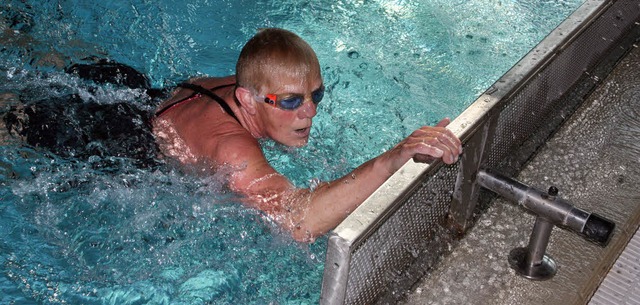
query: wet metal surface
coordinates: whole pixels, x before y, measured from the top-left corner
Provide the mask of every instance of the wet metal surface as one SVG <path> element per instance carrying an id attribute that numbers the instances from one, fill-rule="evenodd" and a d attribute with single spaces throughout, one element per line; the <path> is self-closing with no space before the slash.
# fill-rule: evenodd
<path id="1" fill-rule="evenodd" d="M 612 240 L 606 248 L 602 248 L 566 230 L 554 227 L 546 253 L 557 262 L 558 272 L 552 279 L 545 281 L 532 281 L 516 275 L 507 262 L 509 253 L 515 247 L 525 247 L 536 217 L 516 204 L 499 199 L 494 202 L 468 234 L 431 274 L 425 277 L 403 303 L 408 304 L 584 304 L 588 301 L 640 223 L 640 48 L 634 47 L 609 76 L 535 156 L 516 179 L 533 187 L 545 189 L 552 185 L 558 187 L 559 195 L 578 207 L 603 216 L 615 222 L 616 226 Z"/>

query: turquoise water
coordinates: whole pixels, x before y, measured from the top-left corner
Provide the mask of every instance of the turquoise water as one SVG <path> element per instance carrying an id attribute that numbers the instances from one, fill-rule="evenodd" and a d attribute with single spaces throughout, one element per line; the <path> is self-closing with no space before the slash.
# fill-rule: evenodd
<path id="1" fill-rule="evenodd" d="M 260 27 L 275 26 L 295 31 L 310 43 L 319 54 L 327 93 L 314 122 L 310 144 L 302 149 L 288 149 L 267 141 L 263 142 L 268 160 L 298 185 L 307 186 L 315 179 L 334 179 L 385 150 L 423 124 L 433 124 L 444 116 L 455 117 L 583 1 L 278 1 L 168 1 L 6 1 L 0 4 L 0 81 L 1 111 L 19 103 L 14 95 L 35 100 L 72 93 L 103 104 L 122 99 L 135 104 L 144 99 L 144 92 L 88 83 L 61 72 L 53 63 L 69 64 L 89 57 L 108 58 L 131 66 L 147 74 L 155 87 L 167 87 L 193 75 L 224 75 L 233 73 L 235 60 L 244 42 Z M 114 158 L 64 159 L 40 149 L 25 147 L 1 130 L 0 141 L 0 303 L 33 304 L 316 304 L 319 297 L 326 238 L 309 245 L 294 243 L 257 212 L 238 205 L 236 198 L 223 187 L 218 177 L 198 177 L 165 165 L 151 170 L 138 168 L 130 160 Z"/>

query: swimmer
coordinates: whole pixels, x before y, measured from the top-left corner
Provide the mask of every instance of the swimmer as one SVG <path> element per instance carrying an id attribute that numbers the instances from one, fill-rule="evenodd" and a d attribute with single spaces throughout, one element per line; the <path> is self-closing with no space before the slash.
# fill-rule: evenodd
<path id="1" fill-rule="evenodd" d="M 172 96 L 157 108 L 152 124 L 157 143 L 162 153 L 186 165 L 208 164 L 212 172 L 224 167 L 232 169 L 228 177 L 228 185 L 234 191 L 242 194 L 246 204 L 262 211 L 286 230 L 298 241 L 311 242 L 335 227 L 404 164 L 411 159 L 420 162 L 428 162 L 438 158 L 449 164 L 455 163 L 462 152 L 461 141 L 448 129 L 449 119 L 444 119 L 435 126 L 422 126 L 389 150 L 357 167 L 354 171 L 334 181 L 320 183 L 314 190 L 298 188 L 273 168 L 264 157 L 258 139 L 271 139 L 286 146 L 299 147 L 307 144 L 313 119 L 317 112 L 317 105 L 322 101 L 325 90 L 318 60 L 312 48 L 296 34 L 282 29 L 270 28 L 259 31 L 242 49 L 236 67 L 236 75 L 223 77 L 197 78 L 179 85 Z"/>

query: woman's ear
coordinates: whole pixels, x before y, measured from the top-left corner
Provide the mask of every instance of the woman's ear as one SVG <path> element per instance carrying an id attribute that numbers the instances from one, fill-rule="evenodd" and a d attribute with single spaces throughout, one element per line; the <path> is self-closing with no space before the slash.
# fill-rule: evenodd
<path id="1" fill-rule="evenodd" d="M 249 90 L 243 87 L 237 87 L 235 91 L 235 94 L 237 99 L 240 103 L 243 108 L 251 115 L 255 115 L 256 111 L 256 102 L 253 93 Z"/>

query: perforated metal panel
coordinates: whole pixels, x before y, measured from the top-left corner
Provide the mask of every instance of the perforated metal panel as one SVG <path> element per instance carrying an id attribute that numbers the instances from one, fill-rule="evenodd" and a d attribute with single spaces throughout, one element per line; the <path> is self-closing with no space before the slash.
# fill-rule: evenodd
<path id="1" fill-rule="evenodd" d="M 497 166 L 507 155 L 511 153 L 536 130 L 548 122 L 548 118 L 553 118 L 564 105 L 559 104 L 560 99 L 586 72 L 591 70 L 594 66 L 611 47 L 617 39 L 625 33 L 627 28 L 632 25 L 637 18 L 638 2 L 626 0 L 617 2 L 615 7 L 611 7 L 592 23 L 587 17 L 585 21 L 587 25 L 576 30 L 581 32 L 579 37 L 566 46 L 558 45 L 548 64 L 542 69 L 511 97 L 506 98 L 505 108 L 500 114 L 493 145 L 490 150 L 490 155 L 487 165 Z M 562 33 L 567 30 L 560 26 L 555 32 Z M 533 52 L 532 61 L 541 60 Z M 612 3 L 603 3 L 604 7 Z"/>
<path id="2" fill-rule="evenodd" d="M 433 240 L 434 233 L 441 231 L 439 227 L 445 220 L 448 213 L 451 194 L 457 171 L 457 166 L 444 168 L 434 175 L 428 178 L 420 188 L 412 194 L 398 210 L 373 234 L 360 245 L 352 255 L 352 263 L 349 275 L 354 280 L 347 291 L 345 304 L 364 304 L 371 303 L 373 296 L 378 296 L 380 292 L 380 287 L 385 287 L 395 279 L 402 276 L 405 270 L 418 256 L 423 254 L 425 244 Z"/>
<path id="3" fill-rule="evenodd" d="M 433 264 L 455 234 L 449 228 L 468 228 L 468 223 L 455 225 L 457 221 L 467 222 L 476 203 L 477 195 L 464 196 L 465 193 L 478 191 L 465 186 L 471 182 L 474 170 L 482 166 L 498 167 L 513 155 L 534 153 L 521 149 L 522 145 L 554 118 L 564 115 L 567 108 L 562 97 L 581 78 L 588 77 L 591 70 L 640 18 L 640 2 L 634 0 L 606 1 L 592 0 L 583 5 L 496 83 L 449 126 L 463 141 L 466 158 L 453 166 L 445 166 L 440 163 L 425 165 L 409 162 L 334 230 L 329 240 L 321 300 L 321 304 L 368 304 L 379 302 L 381 295 L 403 278 L 419 260 L 424 265 Z M 451 214 L 463 216 L 456 218 Z"/>

